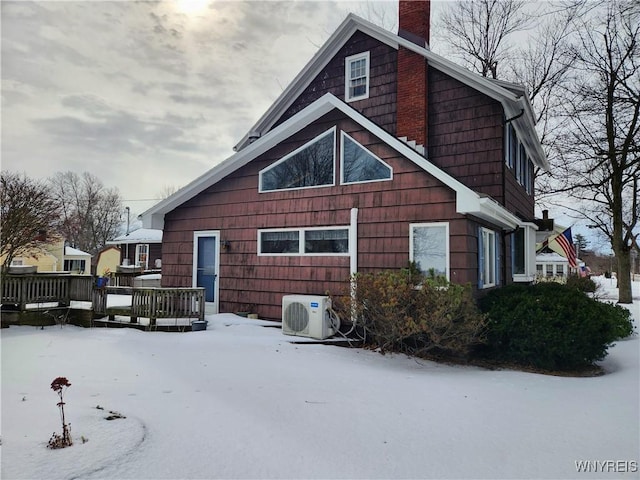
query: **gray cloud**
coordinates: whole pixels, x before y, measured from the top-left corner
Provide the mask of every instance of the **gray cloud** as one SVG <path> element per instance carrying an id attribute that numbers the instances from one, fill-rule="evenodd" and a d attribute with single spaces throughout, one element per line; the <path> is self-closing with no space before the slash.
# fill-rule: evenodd
<path id="1" fill-rule="evenodd" d="M 99 172 L 106 186 L 118 186 L 126 199 L 154 197 L 159 185 L 184 185 L 233 153 L 232 148 L 276 98 L 353 6 L 340 2 L 211 2 L 207 10 L 194 17 L 178 12 L 174 2 L 89 1 L 43 2 L 2 1 L 2 167 L 40 177 L 67 170 Z"/>

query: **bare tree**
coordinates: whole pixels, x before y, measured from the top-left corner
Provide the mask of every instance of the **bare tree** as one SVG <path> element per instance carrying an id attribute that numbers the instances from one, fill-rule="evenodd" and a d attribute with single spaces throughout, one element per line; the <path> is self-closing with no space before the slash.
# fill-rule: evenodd
<path id="1" fill-rule="evenodd" d="M 0 243 L 0 257 L 4 257 L 2 266 L 4 271 L 17 255 L 28 254 L 35 249 L 46 243 L 47 236 L 57 231 L 60 217 L 60 205 L 56 198 L 50 195 L 50 190 L 45 184 L 31 179 L 24 175 L 3 171 L 1 175 L 0 188 L 0 227 L 2 237 Z"/>
<path id="2" fill-rule="evenodd" d="M 453 3 L 443 12 L 436 29 L 437 37 L 447 44 L 454 54 L 458 56 L 468 68 L 486 77 L 497 78 L 497 72 L 498 64 L 507 59 L 512 46 L 509 37 L 514 33 L 531 27 L 532 19 L 525 11 L 526 2 L 522 0 L 467 0 Z"/>
<path id="3" fill-rule="evenodd" d="M 52 189 L 60 200 L 62 211 L 62 221 L 61 232 L 67 242 L 72 246 L 93 254 L 100 250 L 106 242 L 119 234 L 121 227 L 123 209 L 121 196 L 116 188 L 107 189 L 98 178 L 89 173 L 85 172 L 81 176 L 73 172 L 59 172 L 49 180 Z"/>
<path id="4" fill-rule="evenodd" d="M 572 79 L 564 85 L 564 119 L 570 128 L 564 132 L 560 168 L 556 168 L 556 191 L 569 198 L 570 202 L 560 202 L 564 208 L 589 221 L 591 225 L 609 239 L 618 263 L 619 303 L 631 303 L 630 252 L 640 235 L 639 212 L 640 184 L 640 4 L 626 0 L 610 0 L 602 4 L 589 16 L 576 19 L 576 35 L 573 47 L 576 62 L 572 69 Z"/>
<path id="5" fill-rule="evenodd" d="M 160 190 L 158 195 L 161 200 L 163 200 L 169 197 L 178 191 L 181 187 L 173 185 L 167 184 L 165 184 Z"/>

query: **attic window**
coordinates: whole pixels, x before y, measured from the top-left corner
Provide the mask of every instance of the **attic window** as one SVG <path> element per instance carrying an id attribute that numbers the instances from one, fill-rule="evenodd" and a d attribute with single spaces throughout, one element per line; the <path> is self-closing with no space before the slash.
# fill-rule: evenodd
<path id="1" fill-rule="evenodd" d="M 353 139 L 342 131 L 341 143 L 342 143 L 342 184 L 355 183 L 388 180 L 392 180 L 392 171 L 391 167 Z"/>
<path id="2" fill-rule="evenodd" d="M 345 59 L 345 101 L 349 102 L 369 98 L 369 70 L 370 56 L 369 51 L 351 56 Z"/>
<path id="3" fill-rule="evenodd" d="M 335 143 L 335 137 L 336 129 L 333 127 L 275 163 L 259 172 L 259 192 L 265 192 L 279 190 L 305 188 L 334 185 Z"/>

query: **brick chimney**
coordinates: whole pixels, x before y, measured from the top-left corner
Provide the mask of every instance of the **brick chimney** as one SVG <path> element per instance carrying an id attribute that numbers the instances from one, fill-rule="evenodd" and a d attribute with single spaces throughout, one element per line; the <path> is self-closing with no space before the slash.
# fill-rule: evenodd
<path id="1" fill-rule="evenodd" d="M 397 117 L 396 136 L 401 137 L 406 137 L 409 141 L 413 140 L 420 145 L 427 146 L 427 98 L 428 94 L 427 83 L 427 62 L 425 57 L 399 46 L 397 68 Z M 399 26 L 398 35 L 422 47 L 428 47 L 430 32 L 430 0 L 399 0 Z"/>

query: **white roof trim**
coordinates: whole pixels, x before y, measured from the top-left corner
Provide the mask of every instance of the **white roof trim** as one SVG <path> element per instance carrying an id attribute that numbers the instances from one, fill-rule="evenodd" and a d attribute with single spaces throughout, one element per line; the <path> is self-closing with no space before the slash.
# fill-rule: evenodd
<path id="1" fill-rule="evenodd" d="M 394 137 L 348 105 L 328 92 L 323 96 L 256 141 L 227 159 L 172 195 L 145 212 L 141 215 L 144 227 L 162 229 L 164 225 L 164 215 L 219 181 L 299 131 L 330 111 L 337 109 L 421 168 L 456 192 L 457 213 L 473 215 L 506 229 L 515 228 L 521 221 L 499 204 L 488 197 L 481 196 L 433 164 L 405 143 Z"/>
<path id="2" fill-rule="evenodd" d="M 396 49 L 401 46 L 425 57 L 431 66 L 451 76 L 502 103 L 507 118 L 516 117 L 523 109 L 526 114 L 513 122 L 519 138 L 521 138 L 533 162 L 548 171 L 549 166 L 546 155 L 542 149 L 536 131 L 530 104 L 525 94 L 518 95 L 506 87 L 507 83 L 486 78 L 472 72 L 416 44 L 350 13 L 337 29 L 258 121 L 233 149 L 237 151 L 247 147 L 251 136 L 262 135 L 269 130 L 320 72 L 350 37 L 358 30 Z"/>

